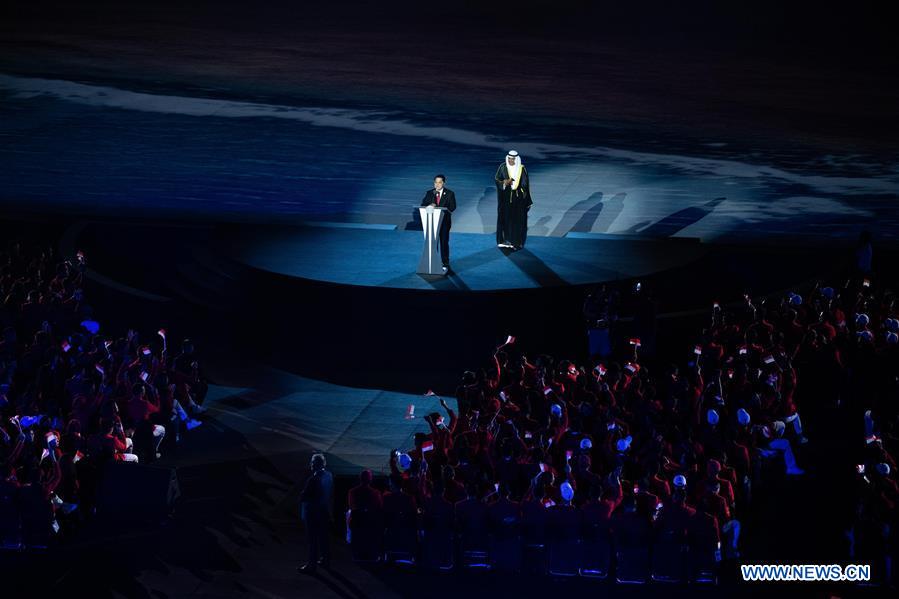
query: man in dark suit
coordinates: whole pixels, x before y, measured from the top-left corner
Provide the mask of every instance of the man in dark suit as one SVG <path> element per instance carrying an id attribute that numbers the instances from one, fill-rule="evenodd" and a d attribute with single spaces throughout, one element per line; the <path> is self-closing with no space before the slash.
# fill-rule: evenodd
<path id="1" fill-rule="evenodd" d="M 298 571 L 306 573 L 314 573 L 319 564 L 328 569 L 330 557 L 328 528 L 331 518 L 331 513 L 333 502 L 333 478 L 331 473 L 325 469 L 326 463 L 324 454 L 316 453 L 311 458 L 310 466 L 312 473 L 307 479 L 300 498 L 301 516 L 306 527 L 309 544 L 309 554 L 307 563 L 299 567 Z"/>
<path id="2" fill-rule="evenodd" d="M 451 214 L 456 208 L 456 203 L 455 196 L 453 191 L 445 187 L 445 183 L 446 177 L 442 174 L 437 174 L 434 179 L 434 187 L 428 190 L 421 202 L 421 206 L 432 206 L 447 209 L 442 220 L 439 236 L 439 246 L 443 267 L 445 273 L 449 273 L 449 260 L 450 256 L 449 241 L 449 234 L 452 223 L 452 218 Z"/>

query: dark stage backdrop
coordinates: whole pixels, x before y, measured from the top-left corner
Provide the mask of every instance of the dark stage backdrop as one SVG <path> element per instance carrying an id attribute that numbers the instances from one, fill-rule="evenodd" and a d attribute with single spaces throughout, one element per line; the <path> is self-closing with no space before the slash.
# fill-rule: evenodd
<path id="1" fill-rule="evenodd" d="M 532 236 L 562 236 L 569 232 L 698 237 L 708 241 L 772 239 L 790 243 L 823 243 L 835 236 L 854 237 L 861 226 L 872 227 L 882 240 L 895 236 L 899 157 L 895 141 L 897 93 L 887 16 L 871 2 L 827 10 L 816 3 L 670 6 L 663 3 L 525 2 L 488 7 L 470 1 L 450 8 L 424 3 L 163 3 L 50 2 L 6 4 L 0 30 L 4 51 L 0 56 L 0 202 L 8 206 L 73 213 L 270 222 L 329 220 L 411 226 L 412 210 L 436 173 L 444 172 L 459 201 L 455 230 L 490 234 L 496 225 L 492 175 L 508 147 L 519 149 L 533 178 Z"/>

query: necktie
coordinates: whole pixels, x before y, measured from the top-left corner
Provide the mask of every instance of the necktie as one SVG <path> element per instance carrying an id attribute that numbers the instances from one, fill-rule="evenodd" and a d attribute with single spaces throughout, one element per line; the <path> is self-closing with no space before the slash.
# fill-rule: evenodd
<path id="1" fill-rule="evenodd" d="M 440 203 L 442 193 L 439 190 L 436 194 L 436 203 L 439 207 Z"/>

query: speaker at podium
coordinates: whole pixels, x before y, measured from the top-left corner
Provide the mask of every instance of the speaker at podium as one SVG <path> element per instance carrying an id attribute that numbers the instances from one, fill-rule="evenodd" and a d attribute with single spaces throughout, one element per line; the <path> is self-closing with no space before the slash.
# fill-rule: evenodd
<path id="1" fill-rule="evenodd" d="M 447 208 L 431 206 L 418 207 L 421 218 L 424 241 L 421 257 L 417 269 L 417 274 L 440 275 L 445 275 L 439 253 L 439 233 Z"/>

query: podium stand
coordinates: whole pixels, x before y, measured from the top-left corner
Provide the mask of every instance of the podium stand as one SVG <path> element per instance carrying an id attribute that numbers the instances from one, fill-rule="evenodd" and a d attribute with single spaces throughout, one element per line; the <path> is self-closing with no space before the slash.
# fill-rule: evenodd
<path id="1" fill-rule="evenodd" d="M 429 206 L 425 207 L 419 207 L 424 235 L 424 244 L 417 271 L 420 274 L 444 274 L 439 253 L 439 235 L 440 227 L 445 216 L 446 208 Z"/>

